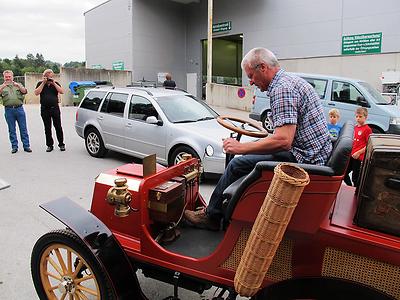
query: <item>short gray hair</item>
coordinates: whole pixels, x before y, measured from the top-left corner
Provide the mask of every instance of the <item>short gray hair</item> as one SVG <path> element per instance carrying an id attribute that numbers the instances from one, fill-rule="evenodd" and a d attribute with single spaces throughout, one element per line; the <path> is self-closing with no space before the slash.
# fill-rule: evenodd
<path id="1" fill-rule="evenodd" d="M 54 74 L 54 71 L 51 69 L 47 69 L 43 71 L 43 75 L 44 77 L 47 73 L 51 73 L 50 72 Z"/>
<path id="2" fill-rule="evenodd" d="M 280 66 L 278 61 L 275 55 L 269 50 L 265 48 L 257 47 L 259 48 L 254 48 L 249 51 L 243 58 L 241 64 L 243 70 L 245 66 L 249 66 L 254 69 L 259 65 L 259 64 L 264 63 L 271 67 L 278 67 Z"/>
<path id="3" fill-rule="evenodd" d="M 3 72 L 3 76 L 8 73 L 14 75 L 12 70 L 4 70 Z"/>

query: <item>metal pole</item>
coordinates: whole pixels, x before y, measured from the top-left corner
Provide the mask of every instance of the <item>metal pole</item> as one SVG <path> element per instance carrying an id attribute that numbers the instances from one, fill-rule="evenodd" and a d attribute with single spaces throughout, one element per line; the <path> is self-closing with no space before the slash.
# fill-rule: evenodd
<path id="1" fill-rule="evenodd" d="M 212 34 L 213 14 L 213 0 L 208 0 L 208 26 L 207 51 L 207 85 L 211 83 L 212 79 Z"/>

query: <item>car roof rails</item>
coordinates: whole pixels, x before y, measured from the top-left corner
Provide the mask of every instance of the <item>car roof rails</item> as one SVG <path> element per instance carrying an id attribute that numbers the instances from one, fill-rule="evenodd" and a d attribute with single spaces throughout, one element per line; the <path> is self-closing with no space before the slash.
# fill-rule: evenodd
<path id="1" fill-rule="evenodd" d="M 132 84 L 127 85 L 127 87 L 152 87 L 156 88 L 157 87 L 157 83 L 156 81 L 152 81 L 146 80 L 143 76 L 143 79 L 135 82 L 130 83 Z"/>

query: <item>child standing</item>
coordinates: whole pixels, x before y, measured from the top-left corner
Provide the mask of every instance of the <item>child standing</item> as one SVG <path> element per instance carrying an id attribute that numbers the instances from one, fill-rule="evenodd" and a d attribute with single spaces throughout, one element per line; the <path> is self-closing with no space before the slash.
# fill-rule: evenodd
<path id="1" fill-rule="evenodd" d="M 336 109 L 336 108 L 329 110 L 329 115 L 328 130 L 330 134 L 332 142 L 335 142 L 337 139 L 339 135 L 340 131 L 342 127 L 342 126 L 336 123 L 340 120 L 340 115 L 339 110 Z"/>
<path id="2" fill-rule="evenodd" d="M 357 124 L 355 125 L 354 134 L 353 144 L 350 161 L 345 176 L 344 180 L 347 185 L 359 186 L 358 185 L 359 176 L 362 162 L 363 161 L 367 143 L 369 136 L 372 132 L 371 128 L 366 124 L 366 122 L 368 115 L 368 110 L 362 107 L 356 108 L 356 114 L 355 116 Z M 352 183 L 351 181 L 349 175 L 352 170 Z"/>

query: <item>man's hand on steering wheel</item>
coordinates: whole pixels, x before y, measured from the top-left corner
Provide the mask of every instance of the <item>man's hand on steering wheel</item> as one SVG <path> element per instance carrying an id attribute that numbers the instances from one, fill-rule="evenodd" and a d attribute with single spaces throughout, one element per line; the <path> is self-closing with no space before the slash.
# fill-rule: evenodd
<path id="1" fill-rule="evenodd" d="M 223 140 L 223 148 L 226 153 L 233 154 L 244 154 L 241 152 L 242 144 L 234 138 L 228 138 Z"/>

